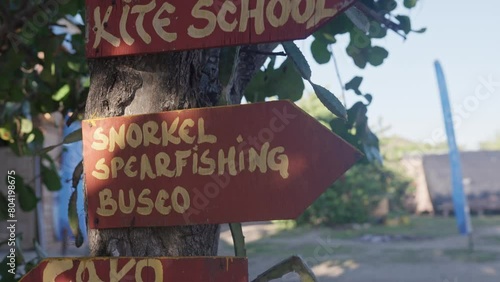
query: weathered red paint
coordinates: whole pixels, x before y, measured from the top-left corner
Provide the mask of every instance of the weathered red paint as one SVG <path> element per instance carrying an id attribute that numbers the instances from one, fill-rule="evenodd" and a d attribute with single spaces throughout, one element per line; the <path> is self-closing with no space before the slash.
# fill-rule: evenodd
<path id="1" fill-rule="evenodd" d="M 194 282 L 217 281 L 227 281 L 248 282 L 248 263 L 246 258 L 226 257 L 163 257 L 157 258 L 153 257 L 145 258 L 131 257 L 109 258 L 97 257 L 95 258 L 53 258 L 45 259 L 23 277 L 19 282 L 63 282 L 72 281 L 105 282 L 114 281 L 118 282 L 133 281 L 145 281 L 149 282 L 156 281 L 187 281 Z"/>
<path id="2" fill-rule="evenodd" d="M 288 100 L 245 105 L 196 109 L 83 121 L 84 165 L 88 210 L 89 228 L 107 228 L 153 226 L 169 226 L 194 224 L 239 222 L 296 218 L 335 180 L 339 177 L 359 159 L 360 153 Z M 111 127 L 114 132 L 123 133 L 122 147 L 109 139 Z M 153 134 L 153 127 L 158 127 L 157 133 Z M 167 130 L 172 130 L 171 135 L 167 135 Z M 165 147 L 164 140 L 170 141 Z"/>
<path id="3" fill-rule="evenodd" d="M 277 42 L 305 38 L 329 20 L 353 4 L 356 0 L 169 0 L 86 0 L 87 35 L 86 54 L 90 58 L 182 50 L 208 48 L 232 45 L 242 45 L 269 42 Z"/>

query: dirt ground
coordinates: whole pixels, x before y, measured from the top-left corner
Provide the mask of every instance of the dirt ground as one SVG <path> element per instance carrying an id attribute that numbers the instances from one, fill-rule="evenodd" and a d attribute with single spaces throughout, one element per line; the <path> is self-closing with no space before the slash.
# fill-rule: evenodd
<path id="1" fill-rule="evenodd" d="M 357 236 L 339 239 L 338 233 L 330 229 L 313 229 L 285 231 L 279 225 L 271 223 L 251 223 L 244 226 L 249 263 L 250 278 L 252 279 L 271 266 L 291 255 L 298 254 L 311 266 L 319 281 L 358 282 L 370 281 L 377 282 L 420 282 L 424 281 L 449 282 L 500 282 L 500 226 L 482 226 L 476 229 L 474 235 L 474 251 L 470 253 L 467 247 L 467 237 L 451 234 L 438 230 L 430 236 L 423 236 L 392 242 L 377 243 L 362 241 Z M 233 255 L 231 234 L 225 227 L 221 234 L 220 255 Z M 277 281 L 299 281 L 297 274 L 289 274 Z M 454 230 L 452 224 L 448 224 L 442 228 Z"/>
<path id="2" fill-rule="evenodd" d="M 500 282 L 500 217 L 489 217 L 485 219 L 473 219 L 474 233 L 474 252 L 469 252 L 467 246 L 467 237 L 457 235 L 453 218 L 414 218 L 411 225 L 399 227 L 370 227 L 352 230 L 335 230 L 331 228 L 303 228 L 287 229 L 281 224 L 266 222 L 243 224 L 249 265 L 250 281 L 271 266 L 292 255 L 300 255 L 313 270 L 319 281 L 355 282 Z M 219 255 L 234 255 L 231 235 L 226 224 L 222 225 Z M 407 236 L 400 240 L 378 243 L 363 241 L 359 238 L 369 235 Z M 69 247 L 67 256 L 87 256 L 86 242 L 82 248 Z M 61 257 L 60 245 L 47 248 L 49 257 Z M 275 281 L 299 281 L 297 274 L 289 274 Z M 24 254 L 28 259 L 34 256 L 34 252 L 30 251 Z"/>

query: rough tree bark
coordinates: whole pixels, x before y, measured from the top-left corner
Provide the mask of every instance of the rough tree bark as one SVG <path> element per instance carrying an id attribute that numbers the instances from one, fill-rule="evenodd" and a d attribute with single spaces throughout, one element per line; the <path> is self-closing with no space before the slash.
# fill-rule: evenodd
<path id="1" fill-rule="evenodd" d="M 85 118 L 93 118 L 161 112 L 169 110 L 211 106 L 216 104 L 222 91 L 218 77 L 219 73 L 219 59 L 220 49 L 210 49 L 137 56 L 108 58 L 89 60 L 89 67 L 91 78 L 90 90 L 87 100 Z M 213 256 L 217 254 L 219 235 L 219 225 L 195 225 L 187 226 L 144 228 L 130 228 L 89 230 L 89 247 L 92 256 Z M 231 103 L 236 104 L 240 102 L 245 87 L 268 56 L 258 53 L 271 51 L 277 44 L 262 44 L 264 45 L 243 46 L 239 54 L 234 74 L 228 88 Z"/>

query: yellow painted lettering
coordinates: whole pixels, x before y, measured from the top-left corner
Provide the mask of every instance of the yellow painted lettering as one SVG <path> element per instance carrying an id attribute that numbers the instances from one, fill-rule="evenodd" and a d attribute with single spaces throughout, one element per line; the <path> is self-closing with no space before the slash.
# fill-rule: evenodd
<path id="1" fill-rule="evenodd" d="M 91 148 L 95 150 L 106 150 L 106 149 L 108 145 L 109 141 L 108 137 L 104 134 L 103 133 L 103 128 L 101 127 L 97 127 L 93 134 L 93 138 L 94 140 L 91 145 Z M 100 141 L 101 142 L 96 142 L 96 141 Z"/>
<path id="2" fill-rule="evenodd" d="M 270 0 L 267 6 L 266 11 L 266 16 L 270 24 L 274 27 L 279 27 L 284 25 L 288 20 L 290 16 L 291 7 L 290 2 L 290 0 Z M 275 9 L 276 5 L 279 1 L 281 8 L 281 14 L 278 18 L 275 14 Z"/>
<path id="3" fill-rule="evenodd" d="M 156 175 L 154 174 L 148 157 L 147 154 L 143 154 L 141 157 L 140 172 L 140 179 L 143 180 L 145 179 L 146 174 L 151 179 L 155 179 L 156 177 Z"/>
<path id="4" fill-rule="evenodd" d="M 127 161 L 127 162 L 124 169 L 124 173 L 129 177 L 134 177 L 137 175 L 137 171 L 136 170 L 132 170 L 132 164 L 136 162 L 137 160 L 138 159 L 134 156 L 131 156 Z"/>
<path id="5" fill-rule="evenodd" d="M 256 0 L 256 6 L 254 10 L 249 10 L 249 0 L 241 0 L 241 8 L 240 21 L 239 32 L 246 32 L 248 24 L 249 18 L 254 18 L 255 27 L 255 31 L 257 35 L 262 34 L 265 28 L 264 23 L 264 0 Z"/>
<path id="6" fill-rule="evenodd" d="M 70 259 L 64 259 L 60 260 L 49 260 L 43 270 L 43 277 L 42 281 L 45 282 L 55 282 L 58 275 L 59 275 L 73 268 L 73 261 Z"/>
<path id="7" fill-rule="evenodd" d="M 150 143 L 156 145 L 160 144 L 160 138 L 159 138 L 155 136 L 159 129 L 158 124 L 154 121 L 149 121 L 143 124 L 143 142 L 144 146 L 148 147 Z"/>
<path id="8" fill-rule="evenodd" d="M 149 12 L 155 8 L 156 4 L 156 0 L 152 0 L 150 3 L 143 5 L 137 5 L 133 6 L 131 13 L 132 14 L 140 14 L 137 16 L 136 23 L 135 27 L 137 31 L 137 32 L 141 38 L 146 44 L 150 44 L 151 42 L 151 37 L 145 30 L 143 24 L 145 14 Z"/>
<path id="9" fill-rule="evenodd" d="M 125 125 L 121 125 L 117 133 L 116 129 L 112 126 L 109 132 L 109 149 L 108 147 L 109 152 L 113 152 L 116 144 L 120 149 L 124 149 L 125 147 Z"/>
<path id="10" fill-rule="evenodd" d="M 151 214 L 154 205 L 153 201 L 149 198 L 145 197 L 151 193 L 151 190 L 149 189 L 143 189 L 140 194 L 138 198 L 138 202 L 141 204 L 145 205 L 145 206 L 137 208 L 137 213 L 141 214 L 142 215 L 147 215 Z"/>
<path id="11" fill-rule="evenodd" d="M 174 135 L 174 131 L 175 132 L 178 126 L 179 122 L 179 118 L 178 117 L 174 119 L 174 121 L 170 124 L 170 128 L 165 120 L 162 123 L 162 146 L 167 146 L 169 142 L 173 144 L 179 144 L 180 142 L 180 138 L 175 136 Z"/>
<path id="12" fill-rule="evenodd" d="M 181 214 L 185 212 L 190 206 L 190 197 L 188 191 L 184 188 L 180 186 L 178 186 L 173 190 L 172 195 L 172 204 L 173 208 L 176 212 Z M 179 200 L 179 196 L 183 197 L 182 198 L 182 205 Z"/>
<path id="13" fill-rule="evenodd" d="M 184 168 L 187 164 L 187 160 L 186 160 L 191 154 L 191 150 L 187 150 L 183 151 L 184 150 L 180 150 L 175 152 L 176 158 L 176 172 L 175 176 L 178 177 L 182 174 L 183 166 Z"/>
<path id="14" fill-rule="evenodd" d="M 111 177 L 113 178 L 117 178 L 117 171 L 123 168 L 125 164 L 122 158 L 120 157 L 114 157 L 113 159 L 112 157 L 110 164 L 111 162 L 110 168 L 111 166 Z"/>
<path id="15" fill-rule="evenodd" d="M 133 189 L 129 189 L 129 206 L 126 206 L 124 196 L 124 192 L 121 188 L 119 191 L 119 199 L 118 203 L 120 211 L 125 214 L 130 214 L 133 210 L 135 206 L 135 201 L 136 201 Z"/>
<path id="16" fill-rule="evenodd" d="M 300 3 L 304 0 L 291 0 L 292 5 L 291 12 L 292 19 L 296 22 L 300 24 L 304 23 L 313 15 L 315 7 L 315 0 L 305 0 L 305 9 L 302 15 L 299 9 Z"/>
<path id="17" fill-rule="evenodd" d="M 119 272 L 117 272 L 118 268 L 118 259 L 110 259 L 110 274 L 109 281 L 112 282 L 118 282 L 122 280 L 128 272 L 132 269 L 136 262 L 135 259 L 131 258 L 129 260 L 122 268 Z"/>
<path id="18" fill-rule="evenodd" d="M 205 125 L 204 120 L 203 118 L 199 118 L 198 121 L 198 144 L 206 143 L 210 143 L 212 144 L 216 143 L 217 139 L 215 135 L 207 134 L 205 132 Z"/>
<path id="19" fill-rule="evenodd" d="M 201 7 L 209 7 L 213 4 L 213 0 L 199 0 L 194 6 L 191 13 L 194 18 L 200 18 L 205 19 L 208 21 L 207 25 L 203 28 L 197 28 L 192 25 L 188 26 L 188 34 L 193 38 L 203 38 L 209 36 L 214 30 L 216 26 L 217 20 L 216 16 L 211 11 L 207 10 L 202 10 Z"/>
<path id="20" fill-rule="evenodd" d="M 112 192 L 109 188 L 105 188 L 99 192 L 99 202 L 100 206 L 98 207 L 96 213 L 102 216 L 110 216 L 114 215 L 117 210 L 117 205 L 116 201 L 112 197 Z"/>
<path id="21" fill-rule="evenodd" d="M 249 149 L 249 171 L 253 173 L 256 169 L 256 167 L 259 167 L 260 171 L 263 173 L 267 172 L 267 153 L 270 145 L 268 141 L 262 145 L 260 150 L 260 154 L 258 154 L 256 150 L 253 147 Z"/>
<path id="22" fill-rule="evenodd" d="M 166 17 L 167 18 L 160 18 L 160 15 L 164 12 L 170 13 L 171 14 L 175 12 L 175 7 L 167 2 L 165 2 L 156 13 L 153 19 L 153 26 L 155 31 L 163 40 L 167 42 L 171 42 L 177 39 L 177 33 L 165 32 L 164 27 L 170 26 L 170 19 Z"/>
<path id="23" fill-rule="evenodd" d="M 337 9 L 325 8 L 325 1 L 327 0 L 317 0 L 315 8 L 315 12 L 314 14 L 307 22 L 306 28 L 309 29 L 316 26 L 320 21 L 326 18 L 330 18 L 334 16 L 339 11 L 335 10 Z"/>
<path id="24" fill-rule="evenodd" d="M 141 128 L 135 123 L 131 123 L 128 128 L 126 134 L 126 138 L 127 144 L 133 148 L 137 148 L 142 142 L 143 137 L 142 134 Z"/>
<path id="25" fill-rule="evenodd" d="M 281 176 L 283 179 L 287 179 L 289 175 L 288 171 L 289 165 L 288 157 L 284 152 L 284 147 L 280 146 L 277 147 L 270 150 L 267 159 L 268 166 L 271 170 L 275 171 L 279 171 Z M 276 155 L 279 154 L 277 158 L 280 162 L 276 162 Z"/>
<path id="26" fill-rule="evenodd" d="M 195 137 L 193 136 L 189 136 L 189 128 L 190 128 L 194 127 L 195 124 L 193 120 L 188 118 L 183 121 L 179 128 L 179 135 L 182 141 L 188 144 L 193 144 Z"/>
<path id="27" fill-rule="evenodd" d="M 155 207 L 157 211 L 163 215 L 168 215 L 171 211 L 172 207 L 169 205 L 165 206 L 165 201 L 169 199 L 169 193 L 164 190 L 160 190 L 157 196 L 155 203 Z"/>
<path id="28" fill-rule="evenodd" d="M 98 276 L 96 272 L 95 266 L 93 261 L 89 260 L 81 260 L 80 263 L 76 273 L 76 281 L 79 282 L 88 281 L 103 282 Z M 86 269 L 88 272 L 88 279 L 84 280 L 83 275 L 85 271 Z"/>
<path id="29" fill-rule="evenodd" d="M 163 270 L 161 261 L 157 259 L 142 259 L 144 260 L 139 260 L 136 265 L 135 274 L 135 281 L 138 282 L 143 282 L 142 275 L 143 268 L 148 267 L 154 268 L 153 269 L 155 274 L 155 278 L 148 277 L 148 281 L 153 281 L 157 282 L 164 281 L 163 276 Z"/>
<path id="30" fill-rule="evenodd" d="M 168 154 L 164 152 L 159 152 L 155 157 L 155 163 L 156 173 L 157 177 L 164 176 L 171 177 L 169 178 L 174 177 L 175 173 L 175 171 L 169 170 L 168 167 L 170 163 L 170 158 Z"/>
<path id="31" fill-rule="evenodd" d="M 214 173 L 215 171 L 216 163 L 214 159 L 209 157 L 208 156 L 208 155 L 210 151 L 211 150 L 207 149 L 202 154 L 200 158 L 200 162 L 203 164 L 209 166 L 207 167 L 199 167 L 198 170 L 199 174 L 202 175 L 210 175 Z"/>
<path id="32" fill-rule="evenodd" d="M 95 169 L 92 172 L 92 176 L 93 176 L 97 179 L 101 180 L 105 180 L 109 178 L 109 167 L 105 164 L 105 160 L 106 159 L 102 158 L 98 160 L 95 165 Z"/>
<path id="33" fill-rule="evenodd" d="M 130 10 L 130 6 L 126 4 L 123 8 L 122 15 L 120 19 L 119 25 L 120 29 L 120 34 L 123 40 L 127 45 L 131 46 L 134 42 L 135 41 L 129 34 L 127 30 L 128 15 Z M 127 0 L 123 2 L 130 2 L 130 0 Z"/>
<path id="34" fill-rule="evenodd" d="M 228 151 L 227 158 L 224 155 L 224 150 L 222 149 L 221 148 L 218 152 L 218 174 L 220 175 L 224 174 L 226 163 L 228 167 L 229 174 L 233 176 L 237 174 L 235 161 L 235 157 L 236 151 L 234 146 L 231 146 Z"/>
<path id="35" fill-rule="evenodd" d="M 231 23 L 227 22 L 226 17 L 227 13 L 235 14 L 237 10 L 237 9 L 236 5 L 231 1 L 229 0 L 224 2 L 220 9 L 220 10 L 217 15 L 217 22 L 221 29 L 226 32 L 232 32 L 235 28 L 238 22 L 239 21 L 235 20 Z"/>
<path id="36" fill-rule="evenodd" d="M 109 42 L 109 43 L 115 47 L 118 47 L 120 44 L 120 39 L 106 31 L 104 25 L 107 24 L 113 8 L 110 4 L 107 9 L 103 19 L 101 21 L 100 7 L 96 7 L 94 10 L 94 19 L 95 25 L 94 29 L 95 33 L 95 40 L 93 46 L 94 49 L 98 47 L 102 38 Z"/>

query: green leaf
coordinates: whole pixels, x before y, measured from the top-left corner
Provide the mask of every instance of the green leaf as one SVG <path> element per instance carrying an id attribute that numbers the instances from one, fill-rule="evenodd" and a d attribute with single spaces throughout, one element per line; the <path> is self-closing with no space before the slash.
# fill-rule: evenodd
<path id="1" fill-rule="evenodd" d="M 386 59 L 387 58 L 389 54 L 388 51 L 381 47 L 377 46 L 375 46 L 369 50 L 368 57 L 368 62 L 374 66 L 378 66 L 382 64 L 385 58 Z"/>
<path id="2" fill-rule="evenodd" d="M 389 12 L 393 10 L 397 7 L 397 2 L 394 0 L 379 0 L 378 3 L 379 7 L 381 7 L 381 9 Z"/>
<path id="3" fill-rule="evenodd" d="M 412 32 L 419 33 L 425 33 L 427 29 L 428 28 L 423 28 L 416 30 L 412 30 Z"/>
<path id="4" fill-rule="evenodd" d="M 32 187 L 24 184 L 24 180 L 21 176 L 17 175 L 15 176 L 16 180 L 16 187 L 17 199 L 19 202 L 20 206 L 22 210 L 27 212 L 32 210 L 35 209 L 38 200 L 34 191 Z"/>
<path id="5" fill-rule="evenodd" d="M 82 139 L 82 129 L 80 128 L 70 133 L 64 137 L 63 142 L 64 144 L 68 144 L 83 140 Z"/>
<path id="6" fill-rule="evenodd" d="M 52 94 L 52 99 L 59 102 L 60 101 L 67 97 L 70 92 L 71 88 L 70 88 L 69 84 L 66 84 L 60 88 L 53 96 Z"/>
<path id="7" fill-rule="evenodd" d="M 405 7 L 410 9 L 415 7 L 417 3 L 418 0 L 404 0 L 404 5 Z"/>
<path id="8" fill-rule="evenodd" d="M 411 30 L 411 22 L 409 16 L 399 15 L 395 17 L 399 22 L 399 26 L 401 30 L 403 30 L 407 35 Z"/>
<path id="9" fill-rule="evenodd" d="M 60 177 L 56 170 L 47 167 L 43 165 L 41 167 L 41 173 L 42 181 L 49 191 L 56 191 L 60 190 L 62 186 Z"/>
<path id="10" fill-rule="evenodd" d="M 282 44 L 287 54 L 292 60 L 293 61 L 295 66 L 301 75 L 303 79 L 310 80 L 311 78 L 311 70 L 309 65 L 303 54 L 299 48 L 297 47 L 293 41 L 288 41 L 286 42 L 282 42 Z"/>
<path id="11" fill-rule="evenodd" d="M 312 83 L 311 84 L 316 94 L 319 99 L 327 109 L 328 109 L 335 115 L 345 120 L 347 119 L 347 113 L 345 108 L 338 98 L 331 92 L 325 88 L 319 85 Z"/>
<path id="12" fill-rule="evenodd" d="M 72 175 L 72 186 L 73 188 L 77 188 L 79 182 L 83 173 L 83 160 L 78 163 L 78 164 L 75 168 Z"/>
<path id="13" fill-rule="evenodd" d="M 11 132 L 9 128 L 5 127 L 0 127 L 0 138 L 6 141 L 10 141 L 12 138 Z"/>
<path id="14" fill-rule="evenodd" d="M 361 82 L 362 84 L 363 78 L 363 77 L 356 76 L 347 83 L 345 85 L 345 90 L 354 90 L 357 95 L 362 95 L 362 94 L 359 89 Z"/>
<path id="15" fill-rule="evenodd" d="M 327 44 L 320 40 L 316 39 L 312 42 L 311 47 L 311 52 L 314 58 L 318 64 L 323 64 L 328 63 L 331 57 L 331 53 L 329 52 L 327 48 Z"/>
<path id="16" fill-rule="evenodd" d="M 33 124 L 31 120 L 30 119 L 22 118 L 21 121 L 21 132 L 26 134 L 31 132 L 33 129 Z"/>
<path id="17" fill-rule="evenodd" d="M 70 228 L 75 238 L 75 243 L 76 247 L 80 247 L 83 243 L 83 235 L 79 225 L 79 221 L 77 209 L 77 192 L 75 189 L 71 194 L 68 207 L 68 216 Z"/>

